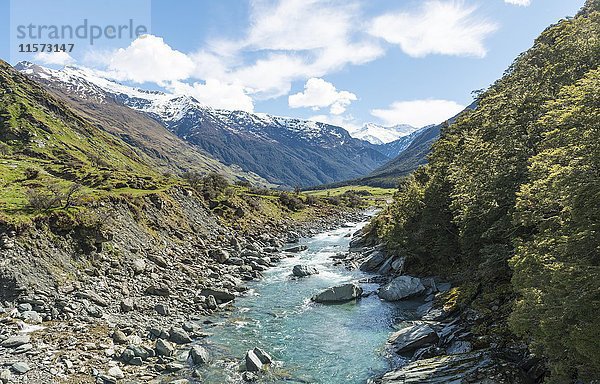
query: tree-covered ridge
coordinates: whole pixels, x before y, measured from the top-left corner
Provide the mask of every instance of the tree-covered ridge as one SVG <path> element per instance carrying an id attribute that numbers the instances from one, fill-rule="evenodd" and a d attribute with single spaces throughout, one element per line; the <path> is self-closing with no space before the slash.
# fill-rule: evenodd
<path id="1" fill-rule="evenodd" d="M 443 130 L 441 138 L 433 147 L 428 164 L 402 183 L 393 205 L 381 215 L 374 229 L 387 241 L 389 248 L 408 256 L 408 268 L 414 273 L 436 273 L 479 282 L 484 291 L 492 291 L 509 285 L 512 276 L 513 291 L 519 294 L 518 304 L 511 318 L 512 329 L 521 335 L 548 358 L 552 369 L 552 381 L 565 383 L 565 378 L 600 378 L 598 335 L 598 298 L 600 283 L 597 270 L 600 247 L 598 207 L 600 188 L 598 142 L 598 65 L 600 61 L 600 6 L 598 1 L 589 1 L 575 18 L 562 21 L 543 32 L 532 48 L 518 57 L 502 78 L 478 97 L 476 110 L 464 114 L 453 124 Z"/>
<path id="2" fill-rule="evenodd" d="M 514 270 L 513 283 L 521 295 L 511 319 L 513 328 L 523 336 L 531 335 L 534 349 L 540 351 L 552 361 L 557 381 L 569 381 L 575 374 L 585 380 L 597 379 L 600 372 L 600 319 L 598 315 L 600 304 L 600 184 L 600 70 L 593 70 L 573 86 L 565 87 L 558 98 L 548 103 L 548 112 L 538 122 L 545 130 L 538 154 L 533 157 L 529 169 L 530 181 L 522 186 L 518 195 L 515 217 L 516 224 L 529 229 L 531 234 L 517 240 L 516 255 L 510 260 Z"/>

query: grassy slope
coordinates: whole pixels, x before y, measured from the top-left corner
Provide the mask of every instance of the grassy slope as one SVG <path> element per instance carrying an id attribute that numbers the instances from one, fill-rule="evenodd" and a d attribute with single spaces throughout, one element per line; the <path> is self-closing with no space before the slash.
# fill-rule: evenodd
<path id="1" fill-rule="evenodd" d="M 128 192 L 145 190 L 150 191 L 165 187 L 169 184 L 155 168 L 150 158 L 118 138 L 96 128 L 76 114 L 65 104 L 48 93 L 39 85 L 17 72 L 6 63 L 0 62 L 0 208 L 5 214 L 26 213 L 26 192 L 31 189 L 38 189 L 53 185 L 60 189 L 65 189 L 77 182 L 83 186 L 82 190 L 85 195 L 93 196 L 120 191 Z"/>

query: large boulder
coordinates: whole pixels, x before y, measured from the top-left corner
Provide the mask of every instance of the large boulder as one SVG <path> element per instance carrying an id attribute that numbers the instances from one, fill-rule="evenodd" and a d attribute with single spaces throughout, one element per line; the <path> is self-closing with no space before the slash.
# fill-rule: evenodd
<path id="1" fill-rule="evenodd" d="M 349 283 L 338 286 L 331 287 L 324 291 L 312 297 L 312 300 L 319 303 L 341 303 L 357 299 L 362 295 L 363 289 L 357 284 L 353 283 Z"/>
<path id="2" fill-rule="evenodd" d="M 295 265 L 293 268 L 292 272 L 294 276 L 299 277 L 304 277 L 319 273 L 319 272 L 315 267 L 304 265 Z"/>
<path id="3" fill-rule="evenodd" d="M 397 353 L 405 353 L 433 343 L 437 342 L 439 338 L 436 332 L 431 327 L 426 324 L 417 324 L 404 328 L 392 334 L 389 339 L 388 342 L 392 344 Z"/>
<path id="4" fill-rule="evenodd" d="M 372 272 L 376 272 L 379 267 L 382 264 L 386 261 L 386 257 L 384 252 L 376 250 L 371 253 L 359 267 L 360 271 Z"/>
<path id="5" fill-rule="evenodd" d="M 426 290 L 419 278 L 408 276 L 401 276 L 394 279 L 379 290 L 378 296 L 382 299 L 388 301 L 395 301 L 407 298 L 421 294 Z"/>

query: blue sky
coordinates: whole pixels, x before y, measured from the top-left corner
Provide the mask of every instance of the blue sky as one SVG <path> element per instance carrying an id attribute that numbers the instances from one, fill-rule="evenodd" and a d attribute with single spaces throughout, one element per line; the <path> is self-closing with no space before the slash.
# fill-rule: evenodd
<path id="1" fill-rule="evenodd" d="M 71 0 L 0 0 L 0 57 L 13 63 L 25 59 L 55 67 L 68 63 L 90 67 L 126 84 L 192 95 L 204 103 L 218 108 L 239 109 L 332 122 L 352 130 L 369 121 L 387 125 L 407 123 L 417 126 L 440 122 L 472 102 L 471 91 L 487 87 L 500 76 L 518 54 L 531 46 L 534 38 L 549 25 L 577 12 L 585 0 L 406 0 L 398 1 L 376 0 L 365 1 L 263 0 L 249 1 L 219 0 L 93 0 L 89 1 Z M 16 38 L 17 25 L 80 25 L 85 18 L 101 27 L 126 24 L 130 19 L 148 29 L 150 35 L 140 38 L 98 38 L 92 46 L 87 39 Z M 18 53 L 19 43 L 74 42 L 75 50 L 69 54 Z"/>

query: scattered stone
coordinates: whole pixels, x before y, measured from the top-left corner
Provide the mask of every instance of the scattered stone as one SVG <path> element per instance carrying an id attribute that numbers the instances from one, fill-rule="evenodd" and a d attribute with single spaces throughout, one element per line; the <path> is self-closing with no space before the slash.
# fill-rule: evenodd
<path id="1" fill-rule="evenodd" d="M 117 379 L 123 379 L 125 376 L 121 369 L 117 366 L 112 366 L 114 367 L 109 368 L 107 372 L 108 375 L 113 377 Z"/>
<path id="2" fill-rule="evenodd" d="M 190 343 L 193 341 L 192 340 L 187 332 L 181 328 L 173 327 L 172 327 L 169 332 L 170 335 L 169 340 L 177 344 L 185 344 Z"/>
<path id="3" fill-rule="evenodd" d="M 312 300 L 319 303 L 340 303 L 349 301 L 354 300 L 358 298 L 362 295 L 363 289 L 357 284 L 353 283 L 349 283 L 338 286 L 332 287 L 312 297 Z"/>
<path id="4" fill-rule="evenodd" d="M 172 344 L 167 341 L 160 339 L 159 338 L 156 342 L 155 346 L 156 352 L 158 356 L 164 356 L 168 357 L 172 356 L 175 350 L 175 349 L 172 345 Z"/>
<path id="5" fill-rule="evenodd" d="M 209 252 L 209 256 L 216 260 L 217 262 L 222 264 L 226 262 L 230 257 L 229 253 L 226 251 L 222 249 L 213 249 Z"/>
<path id="6" fill-rule="evenodd" d="M 134 307 L 134 303 L 133 299 L 129 298 L 124 298 L 120 303 L 121 312 L 126 313 L 133 311 Z"/>
<path id="7" fill-rule="evenodd" d="M 121 332 L 123 331 L 117 329 L 117 330 L 114 331 L 112 335 L 112 338 L 115 344 L 126 344 L 129 342 L 127 337 L 124 332 Z"/>
<path id="8" fill-rule="evenodd" d="M 8 348 L 15 348 L 25 344 L 28 344 L 30 341 L 30 337 L 27 335 L 20 335 L 18 336 L 12 336 L 0 343 L 0 346 Z"/>
<path id="9" fill-rule="evenodd" d="M 0 372 L 0 382 L 3 384 L 7 384 L 10 380 L 11 378 L 11 374 L 10 370 L 6 369 L 5 369 Z"/>
<path id="10" fill-rule="evenodd" d="M 190 358 L 192 359 L 193 363 L 197 365 L 200 364 L 204 364 L 208 362 L 209 360 L 209 356 L 208 351 L 203 347 L 198 345 L 194 345 L 196 346 L 193 346 L 189 353 Z"/>
<path id="11" fill-rule="evenodd" d="M 209 295 L 207 299 L 207 308 L 211 310 L 216 310 L 218 307 L 215 297 L 213 295 Z"/>
<path id="12" fill-rule="evenodd" d="M 155 308 L 156 312 L 163 316 L 170 316 L 170 310 L 168 306 L 169 305 L 167 305 L 160 303 L 155 306 Z"/>
<path id="13" fill-rule="evenodd" d="M 242 379 L 246 382 L 255 382 L 258 378 L 256 374 L 255 373 L 246 371 L 242 375 Z"/>
<path id="14" fill-rule="evenodd" d="M 31 370 L 31 369 L 27 363 L 23 362 L 15 362 L 11 367 L 11 369 L 15 372 L 19 374 L 24 374 Z"/>
<path id="15" fill-rule="evenodd" d="M 388 301 L 395 301 L 418 295 L 424 292 L 425 288 L 419 278 L 408 276 L 401 276 L 394 279 L 379 290 L 378 296 L 382 299 Z"/>
<path id="16" fill-rule="evenodd" d="M 26 344 L 24 344 L 17 347 L 14 351 L 15 354 L 19 354 L 27 352 L 33 349 L 33 345 L 30 343 Z"/>
<path id="17" fill-rule="evenodd" d="M 293 268 L 292 272 L 294 276 L 299 277 L 306 277 L 314 274 L 318 274 L 319 272 L 315 267 L 304 265 L 295 265 Z"/>
<path id="18" fill-rule="evenodd" d="M 148 259 L 160 267 L 164 268 L 168 268 L 170 266 L 169 265 L 165 258 L 160 255 L 154 254 L 150 254 L 149 256 L 148 254 Z"/>
<path id="19" fill-rule="evenodd" d="M 144 259 L 138 258 L 133 261 L 132 266 L 133 270 L 136 275 L 144 272 L 146 268 L 146 262 Z"/>
<path id="20" fill-rule="evenodd" d="M 298 245 L 282 250 L 285 252 L 294 253 L 298 253 L 306 250 L 309 248 L 305 245 Z"/>
<path id="21" fill-rule="evenodd" d="M 235 299 L 235 295 L 232 294 L 226 290 L 220 289 L 214 289 L 206 288 L 201 290 L 200 295 L 208 297 L 208 296 L 212 295 L 216 299 L 223 301 L 230 301 Z"/>

